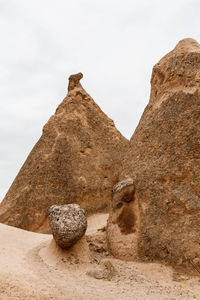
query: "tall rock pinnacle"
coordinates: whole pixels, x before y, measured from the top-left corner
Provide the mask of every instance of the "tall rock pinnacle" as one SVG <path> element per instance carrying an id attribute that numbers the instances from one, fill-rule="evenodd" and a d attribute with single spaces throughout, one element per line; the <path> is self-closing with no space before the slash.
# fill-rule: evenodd
<path id="1" fill-rule="evenodd" d="M 154 66 L 151 81 L 151 94 L 150 101 L 144 112 L 137 128 L 130 141 L 130 152 L 126 155 L 121 172 L 121 179 L 129 177 L 133 178 L 135 190 L 132 202 L 123 204 L 118 211 L 113 210 L 109 220 L 108 233 L 108 239 L 110 243 L 110 248 L 114 255 L 128 259 L 157 260 L 164 261 L 171 264 L 181 264 L 191 266 L 191 263 L 200 265 L 200 134 L 200 46 L 195 40 L 186 39 L 179 42 L 177 46 Z M 135 226 L 132 233 L 128 234 L 122 233 L 118 224 L 114 221 L 118 215 L 126 216 L 122 221 L 119 217 L 120 227 L 122 222 L 131 222 L 128 218 L 131 214 L 131 210 L 127 213 L 127 209 L 132 210 L 135 220 Z M 112 239 L 113 235 L 117 238 Z"/>
<path id="2" fill-rule="evenodd" d="M 93 100 L 82 87 L 79 81 L 83 77 L 82 72 L 69 77 L 68 95 L 58 107 L 55 114 L 51 117 L 43 129 L 42 136 L 32 150 L 14 181 L 0 206 L 0 222 L 25 229 L 40 232 L 49 232 L 47 213 L 50 206 L 74 203 L 80 204 L 88 213 L 105 210 L 109 202 L 112 186 L 118 179 L 118 169 L 121 162 L 123 153 L 125 153 L 129 143 L 119 132 L 115 127 L 113 121 L 107 117 Z"/>

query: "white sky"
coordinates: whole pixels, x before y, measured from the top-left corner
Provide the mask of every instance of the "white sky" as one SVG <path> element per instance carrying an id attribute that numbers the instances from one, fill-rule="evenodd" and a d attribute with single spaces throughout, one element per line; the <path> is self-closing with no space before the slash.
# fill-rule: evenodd
<path id="1" fill-rule="evenodd" d="M 69 75 L 81 71 L 84 75 L 82 82 L 83 86 L 107 115 L 114 120 L 116 126 L 125 137 L 130 138 L 149 99 L 151 73 L 153 65 L 176 45 L 179 40 L 188 37 L 200 40 L 200 0 L 188 0 L 89 0 L 0 0 L 0 138 L 1 142 L 0 153 L 0 202 L 5 194 L 32 148 L 41 135 L 42 128 L 66 94 Z"/>

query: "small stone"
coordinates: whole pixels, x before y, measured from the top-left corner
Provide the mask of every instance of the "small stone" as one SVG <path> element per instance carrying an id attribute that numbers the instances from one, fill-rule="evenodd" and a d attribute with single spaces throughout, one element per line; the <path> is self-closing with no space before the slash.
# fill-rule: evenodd
<path id="1" fill-rule="evenodd" d="M 124 180 L 119 182 L 113 187 L 112 192 L 112 206 L 114 209 L 118 209 L 122 207 L 125 204 L 123 203 L 128 203 L 132 201 L 133 201 L 134 197 L 135 189 L 134 182 L 132 178 L 128 178 Z"/>
<path id="2" fill-rule="evenodd" d="M 132 187 L 134 183 L 132 178 L 128 178 L 124 180 L 117 183 L 113 188 L 113 193 L 115 193 L 122 190 L 124 188 L 131 185 Z"/>
<path id="3" fill-rule="evenodd" d="M 90 270 L 87 274 L 88 275 L 96 279 L 100 279 L 111 280 L 115 274 L 116 272 L 116 271 L 109 259 L 105 259 L 100 262 L 99 266 Z"/>
<path id="4" fill-rule="evenodd" d="M 78 204 L 69 204 L 65 205 L 60 205 L 62 206 L 52 205 L 49 209 L 48 213 L 50 226 L 55 240 L 58 245 L 63 249 L 67 249 L 73 246 L 85 233 L 87 226 L 87 221 L 86 217 L 85 210 L 81 208 Z"/>

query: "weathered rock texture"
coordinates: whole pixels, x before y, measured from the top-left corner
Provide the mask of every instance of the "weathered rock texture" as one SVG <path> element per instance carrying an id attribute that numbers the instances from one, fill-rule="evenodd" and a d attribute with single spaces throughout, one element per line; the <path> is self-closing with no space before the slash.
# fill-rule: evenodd
<path id="1" fill-rule="evenodd" d="M 112 192 L 112 212 L 109 216 L 106 233 L 107 235 L 107 242 L 109 251 L 115 256 L 119 258 L 128 259 L 131 257 L 133 259 L 137 257 L 137 249 L 138 227 L 139 222 L 138 217 L 138 202 L 135 196 L 135 186 L 132 178 L 127 178 L 114 186 Z"/>
<path id="2" fill-rule="evenodd" d="M 132 245 L 132 239 L 126 238 L 128 233 L 124 232 L 124 238 L 127 242 L 126 246 L 130 259 L 135 259 L 135 249 L 137 249 L 137 257 L 144 260 L 162 260 L 172 264 L 190 264 L 189 261 L 197 263 L 200 257 L 200 46 L 195 40 L 186 39 L 179 42 L 175 49 L 161 59 L 159 63 L 154 66 L 151 82 L 151 94 L 150 101 L 143 114 L 139 124 L 131 139 L 131 149 L 124 162 L 121 178 L 133 177 L 135 185 L 135 199 L 138 203 L 139 212 L 132 210 L 139 223 L 136 244 Z M 120 256 L 122 244 L 117 247 L 115 254 Z"/>
<path id="3" fill-rule="evenodd" d="M 79 81 L 82 77 L 81 73 L 69 77 L 69 91 L 67 96 L 59 106 L 54 114 L 43 128 L 43 134 L 31 152 L 9 190 L 0 206 L 0 222 L 28 230 L 42 232 L 49 232 L 47 213 L 49 207 L 54 204 L 59 205 L 73 203 L 80 204 L 88 213 L 102 210 L 106 208 L 109 201 L 112 187 L 118 180 L 118 172 L 120 163 L 129 143 L 116 129 L 112 120 L 107 117 L 89 95 L 85 91 L 82 87 Z"/>
<path id="4" fill-rule="evenodd" d="M 87 228 L 87 221 L 85 211 L 77 204 L 69 204 L 60 206 L 56 205 L 52 205 L 49 209 L 48 213 L 51 230 L 54 238 L 57 244 L 63 249 L 68 249 L 74 245 L 77 241 L 81 239 L 85 232 Z"/>

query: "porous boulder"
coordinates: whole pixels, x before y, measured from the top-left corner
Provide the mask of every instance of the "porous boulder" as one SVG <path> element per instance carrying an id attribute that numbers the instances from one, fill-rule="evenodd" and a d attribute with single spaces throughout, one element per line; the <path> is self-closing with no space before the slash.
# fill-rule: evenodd
<path id="1" fill-rule="evenodd" d="M 24 229 L 38 232 L 49 233 L 50 231 L 47 214 L 50 206 L 54 204 L 59 205 L 74 203 L 80 204 L 88 213 L 107 211 L 112 186 L 118 181 L 118 173 L 122 158 L 128 147 L 129 141 L 123 137 L 115 127 L 114 122 L 105 115 L 99 107 L 81 86 L 80 80 L 83 76 L 82 72 L 69 77 L 68 95 L 58 107 L 55 113 L 44 126 L 42 136 L 34 147 L 18 174 L 1 204 L 0 205 L 0 222 Z"/>
<path id="2" fill-rule="evenodd" d="M 125 241 L 128 254 L 128 259 L 157 260 L 176 265 L 178 264 L 188 266 L 198 262 L 200 255 L 200 228 L 199 224 L 200 220 L 200 46 L 194 39 L 184 39 L 178 43 L 174 50 L 165 56 L 154 66 L 151 81 L 151 93 L 150 100 L 130 141 L 130 150 L 127 154 L 122 165 L 121 178 L 133 177 L 135 185 L 135 200 L 138 204 L 138 212 L 137 216 L 138 224 L 137 237 L 134 245 L 131 237 L 129 240 L 127 233 L 121 231 L 121 239 Z M 123 242 L 115 248 L 115 254 L 120 256 Z M 110 222 L 108 228 L 110 231 L 114 223 Z M 115 214 L 113 209 L 110 218 Z M 135 215 L 135 209 L 130 208 Z M 112 245 L 112 238 L 108 239 Z"/>
<path id="3" fill-rule="evenodd" d="M 50 207 L 48 213 L 49 221 L 52 233 L 55 240 L 58 245 L 63 249 L 68 249 L 73 246 L 76 242 L 82 238 L 87 228 L 87 221 L 85 211 L 77 204 L 69 204 L 67 205 L 61 205 L 63 206 L 54 205 Z"/>

